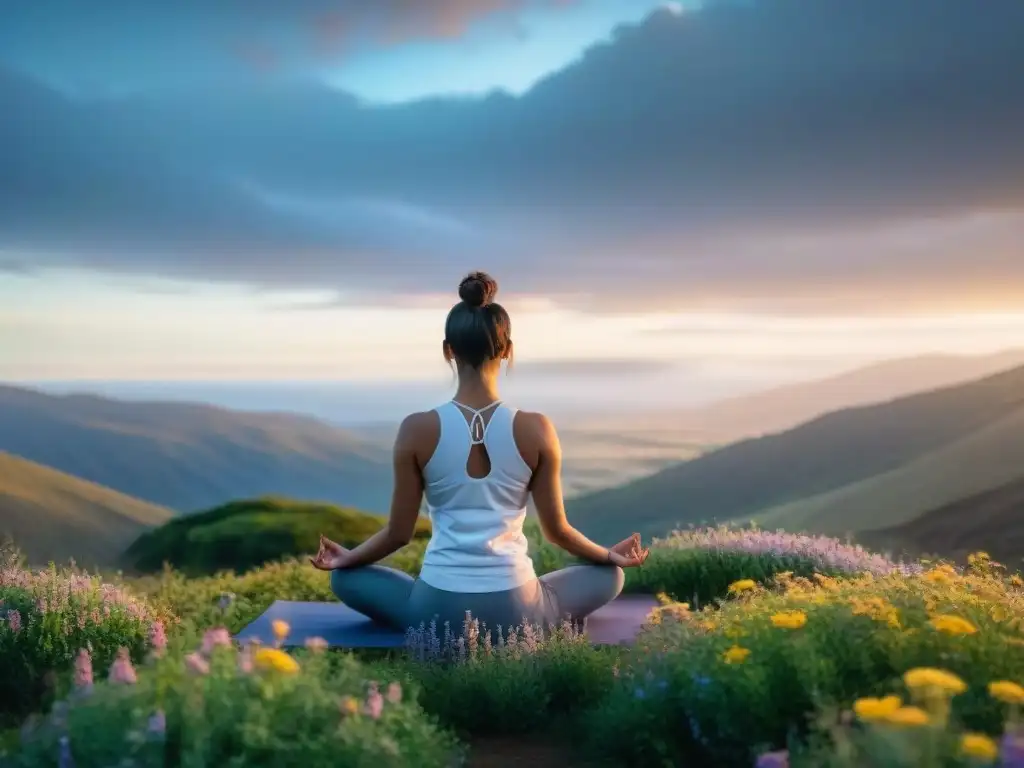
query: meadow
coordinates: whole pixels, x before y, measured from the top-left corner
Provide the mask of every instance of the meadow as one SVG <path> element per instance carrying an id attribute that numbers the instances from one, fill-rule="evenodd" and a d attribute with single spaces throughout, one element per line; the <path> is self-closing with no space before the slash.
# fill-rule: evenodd
<path id="1" fill-rule="evenodd" d="M 1024 766 L 1020 710 L 1024 702 L 1024 582 L 980 552 L 962 566 L 938 562 L 900 563 L 833 539 L 745 529 L 714 528 L 681 531 L 657 542 L 645 567 L 630 571 L 626 589 L 657 594 L 661 605 L 632 647 L 594 649 L 570 627 L 521 627 L 493 642 L 475 626 L 411 632 L 409 648 L 396 654 L 328 651 L 315 642 L 291 654 L 278 647 L 290 628 L 282 625 L 262 644 L 236 648 L 230 637 L 277 599 L 331 599 L 325 577 L 297 558 L 248 570 L 192 578 L 172 569 L 144 577 L 92 577 L 70 569 L 27 570 L 8 552 L 0 572 L 0 725 L 5 730 L 0 764 L 19 768 L 132 766 L 435 766 L 484 765 L 494 743 L 553 747 L 560 765 L 677 766 Z M 533 528 L 533 556 L 542 573 L 568 563 L 561 553 L 543 542 Z M 415 574 L 417 559 L 405 556 L 395 563 Z"/>

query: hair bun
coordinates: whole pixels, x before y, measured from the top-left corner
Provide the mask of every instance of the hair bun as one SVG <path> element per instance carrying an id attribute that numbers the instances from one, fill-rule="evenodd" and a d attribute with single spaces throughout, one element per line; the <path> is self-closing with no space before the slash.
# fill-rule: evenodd
<path id="1" fill-rule="evenodd" d="M 492 303 L 498 291 L 498 283 L 485 272 L 476 271 L 469 274 L 460 283 L 458 292 L 462 301 L 472 307 L 481 307 Z"/>

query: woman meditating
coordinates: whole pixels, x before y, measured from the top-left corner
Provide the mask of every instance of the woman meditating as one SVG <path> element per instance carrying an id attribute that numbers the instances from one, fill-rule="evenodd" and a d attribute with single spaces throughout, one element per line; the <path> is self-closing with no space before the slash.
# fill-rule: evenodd
<path id="1" fill-rule="evenodd" d="M 502 402 L 498 393 L 498 374 L 503 361 L 512 362 L 513 347 L 509 314 L 494 300 L 498 284 L 485 273 L 473 272 L 459 286 L 460 301 L 449 312 L 445 327 L 444 358 L 458 370 L 456 398 L 434 410 L 410 415 L 401 424 L 394 446 L 395 483 L 389 521 L 385 528 L 351 551 L 323 537 L 312 565 L 331 574 L 331 589 L 344 604 L 376 621 L 403 630 L 434 620 L 460 628 L 467 612 L 489 628 L 553 623 L 565 618 L 580 620 L 618 596 L 624 584 L 623 568 L 642 566 L 648 555 L 637 534 L 608 549 L 589 540 L 569 524 L 564 511 L 560 474 L 562 456 L 556 430 L 545 415 L 515 410 Z M 543 533 L 549 541 L 591 564 L 569 567 L 537 578 L 523 530 L 531 493 Z M 410 542 L 425 491 L 432 531 L 418 579 L 376 563 Z"/>

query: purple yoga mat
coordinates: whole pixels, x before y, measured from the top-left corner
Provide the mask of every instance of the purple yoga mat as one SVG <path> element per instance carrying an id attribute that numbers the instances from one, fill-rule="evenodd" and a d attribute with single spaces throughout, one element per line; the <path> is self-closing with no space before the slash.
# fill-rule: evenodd
<path id="1" fill-rule="evenodd" d="M 303 646 L 308 638 L 318 637 L 325 639 L 330 647 L 345 648 L 401 648 L 405 643 L 404 634 L 377 624 L 341 603 L 279 601 L 274 602 L 266 611 L 238 634 L 235 638 L 242 642 L 255 639 L 268 644 L 273 640 L 272 621 L 284 619 L 290 626 L 290 633 L 284 644 L 289 647 Z M 620 597 L 591 615 L 587 622 L 587 633 L 594 644 L 603 645 L 630 643 L 635 639 L 650 611 L 659 604 L 652 596 L 630 595 Z"/>

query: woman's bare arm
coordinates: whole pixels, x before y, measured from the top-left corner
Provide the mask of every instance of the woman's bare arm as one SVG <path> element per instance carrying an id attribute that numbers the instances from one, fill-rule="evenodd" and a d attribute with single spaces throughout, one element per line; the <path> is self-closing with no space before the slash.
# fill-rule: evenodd
<path id="1" fill-rule="evenodd" d="M 531 442 L 536 445 L 536 464 L 531 485 L 531 490 L 540 525 L 545 538 L 574 556 L 596 563 L 612 563 L 614 556 L 608 549 L 593 542 L 570 524 L 565 513 L 561 479 L 562 453 L 556 430 L 550 420 L 542 414 L 529 414 L 532 418 Z"/>

